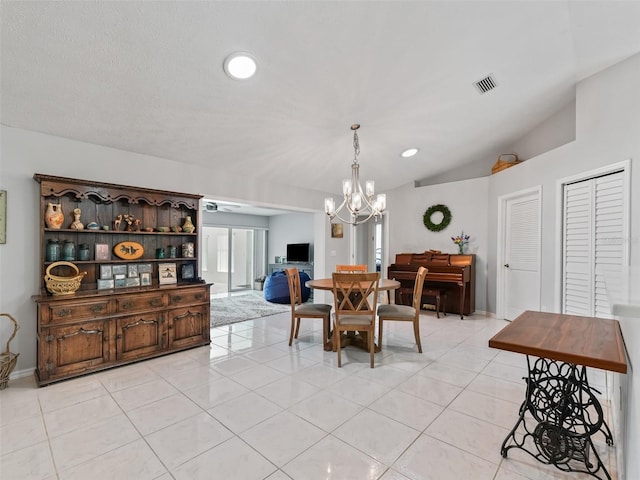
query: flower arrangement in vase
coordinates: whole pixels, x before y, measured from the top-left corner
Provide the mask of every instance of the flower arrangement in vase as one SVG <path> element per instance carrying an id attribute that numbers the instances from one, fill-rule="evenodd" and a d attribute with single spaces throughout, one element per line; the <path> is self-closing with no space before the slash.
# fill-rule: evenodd
<path id="1" fill-rule="evenodd" d="M 464 252 L 464 245 L 468 243 L 469 243 L 470 236 L 463 233 L 465 232 L 463 230 L 460 235 L 453 237 L 451 237 L 452 241 L 458 246 L 458 254 L 463 254 Z"/>

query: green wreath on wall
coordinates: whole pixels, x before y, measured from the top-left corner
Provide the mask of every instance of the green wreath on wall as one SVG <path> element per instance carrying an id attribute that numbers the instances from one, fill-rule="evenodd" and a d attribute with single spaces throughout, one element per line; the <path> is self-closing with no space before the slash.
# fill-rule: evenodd
<path id="1" fill-rule="evenodd" d="M 436 232 L 442 231 L 451 223 L 452 215 L 449 209 L 446 205 L 437 204 L 428 208 L 425 212 L 423 218 L 423 222 L 426 228 L 431 231 Z M 431 219 L 432 215 L 437 212 L 442 213 L 443 217 L 439 224 L 435 224 Z"/>

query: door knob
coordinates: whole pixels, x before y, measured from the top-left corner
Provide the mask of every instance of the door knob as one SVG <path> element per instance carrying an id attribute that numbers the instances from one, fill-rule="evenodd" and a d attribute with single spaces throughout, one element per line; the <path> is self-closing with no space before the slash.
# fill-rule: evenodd
<path id="1" fill-rule="evenodd" d="M 509 268 L 509 264 L 507 263 L 508 264 L 504 264 L 505 269 L 506 268 Z"/>

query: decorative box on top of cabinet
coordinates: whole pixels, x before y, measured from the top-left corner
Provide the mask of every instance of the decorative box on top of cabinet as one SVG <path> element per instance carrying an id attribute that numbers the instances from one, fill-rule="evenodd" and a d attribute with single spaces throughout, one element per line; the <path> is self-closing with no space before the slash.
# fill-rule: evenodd
<path id="1" fill-rule="evenodd" d="M 37 382 L 41 385 L 128 363 L 210 343 L 210 286 L 200 279 L 198 261 L 198 229 L 192 233 L 158 231 L 158 227 L 180 227 L 188 216 L 197 227 L 199 223 L 199 196 L 36 174 L 33 178 L 40 183 L 40 235 L 41 293 L 32 297 L 37 304 Z M 72 261 L 80 270 L 87 272 L 78 291 L 70 295 L 50 295 L 44 279 L 46 268 L 53 263 L 45 259 L 46 244 L 51 239 L 91 244 L 106 244 L 111 254 L 107 260 L 96 259 L 92 247 L 90 259 Z M 101 265 L 151 265 L 150 285 L 97 290 Z M 144 255 L 134 260 L 123 260 L 113 255 L 113 246 L 125 241 L 134 241 L 144 246 Z M 66 217 L 60 229 L 47 228 L 43 217 L 49 203 L 56 203 Z M 114 228 L 113 219 L 125 213 L 141 220 L 141 231 L 125 231 Z M 164 263 L 175 263 L 176 284 L 159 284 L 159 266 Z M 176 258 L 156 258 L 156 249 L 168 249 L 170 245 L 176 246 Z M 67 228 L 74 220 L 72 211 L 79 209 L 85 228 L 81 230 Z M 183 257 L 180 245 L 188 242 L 193 245 L 193 256 Z M 109 230 L 90 230 L 85 227 L 90 221 L 109 226 Z M 192 272 L 183 278 L 183 271 Z"/>

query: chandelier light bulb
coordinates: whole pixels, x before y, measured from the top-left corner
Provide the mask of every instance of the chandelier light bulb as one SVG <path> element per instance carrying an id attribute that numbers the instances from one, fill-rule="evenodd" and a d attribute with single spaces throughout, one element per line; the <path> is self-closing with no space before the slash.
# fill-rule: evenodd
<path id="1" fill-rule="evenodd" d="M 375 183 L 373 180 L 367 180 L 365 184 L 366 195 L 369 197 L 373 196 L 375 188 L 374 189 Z"/>

